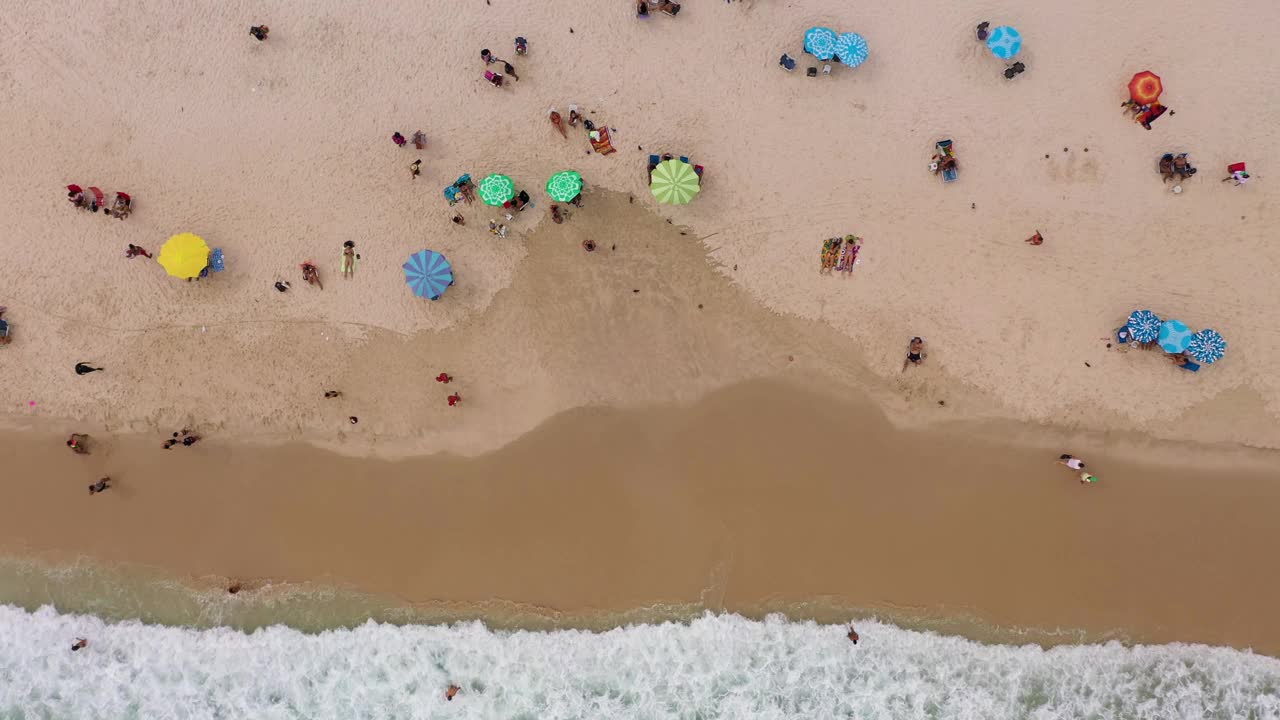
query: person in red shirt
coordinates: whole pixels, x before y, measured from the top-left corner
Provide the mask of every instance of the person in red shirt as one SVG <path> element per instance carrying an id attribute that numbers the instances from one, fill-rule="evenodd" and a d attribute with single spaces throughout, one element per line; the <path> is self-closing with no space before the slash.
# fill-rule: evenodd
<path id="1" fill-rule="evenodd" d="M 436 382 L 445 383 L 445 384 L 449 383 L 453 379 L 446 373 L 441 372 L 436 378 Z"/>
<path id="2" fill-rule="evenodd" d="M 457 405 L 462 399 L 460 395 L 455 393 L 447 397 L 449 407 L 452 407 Z"/>

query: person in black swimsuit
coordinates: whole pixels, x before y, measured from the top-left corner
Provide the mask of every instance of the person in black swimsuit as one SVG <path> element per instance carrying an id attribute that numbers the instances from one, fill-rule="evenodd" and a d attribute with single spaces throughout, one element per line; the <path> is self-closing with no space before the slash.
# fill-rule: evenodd
<path id="1" fill-rule="evenodd" d="M 903 370 L 905 371 L 910 364 L 920 365 L 927 356 L 928 353 L 924 352 L 923 341 L 919 336 L 912 338 L 909 345 L 909 350 L 904 363 Z"/>

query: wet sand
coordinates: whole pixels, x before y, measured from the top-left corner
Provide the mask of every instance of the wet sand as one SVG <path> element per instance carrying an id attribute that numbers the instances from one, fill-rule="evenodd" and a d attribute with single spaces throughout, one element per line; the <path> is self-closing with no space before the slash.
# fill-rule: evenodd
<path id="1" fill-rule="evenodd" d="M 1051 429 L 973 422 L 913 431 L 893 428 L 872 404 L 845 401 L 785 381 L 754 381 L 711 394 L 691 407 L 664 406 L 638 410 L 580 409 L 560 415 L 505 448 L 476 458 L 437 456 L 399 461 L 353 459 L 302 446 L 248 447 L 209 439 L 192 448 L 160 450 L 160 438 L 100 438 L 91 456 L 73 456 L 53 431 L 0 434 L 7 469 L 0 481 L 0 550 L 59 562 L 78 557 L 153 565 L 181 577 L 212 575 L 280 582 L 320 582 L 420 602 L 479 604 L 499 600 L 567 613 L 614 612 L 660 604 L 694 604 L 752 614 L 817 601 L 828 607 L 906 608 L 924 615 L 969 616 L 998 626 L 1083 630 L 1091 637 L 1226 644 L 1280 655 L 1280 578 L 1267 571 L 1280 544 L 1280 487 L 1268 453 L 1234 448 L 1171 447 L 1111 436 L 1074 437 L 1070 450 L 1090 460 L 1102 483 L 1083 488 L 1073 473 L 1053 463 L 1064 441 Z M 104 473 L 115 479 L 114 489 L 91 497 L 85 487 Z"/>

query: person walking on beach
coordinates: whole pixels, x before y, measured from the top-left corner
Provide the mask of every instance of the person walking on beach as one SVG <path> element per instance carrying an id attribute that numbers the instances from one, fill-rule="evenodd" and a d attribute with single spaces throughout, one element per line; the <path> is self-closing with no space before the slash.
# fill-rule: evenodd
<path id="1" fill-rule="evenodd" d="M 514 65 L 504 61 L 503 64 L 505 73 L 517 81 L 519 81 L 519 78 L 515 71 Z"/>
<path id="2" fill-rule="evenodd" d="M 976 37 L 979 42 L 984 42 L 988 39 L 989 33 L 988 29 L 991 24 L 987 21 L 983 21 L 976 26 Z"/>
<path id="3" fill-rule="evenodd" d="M 324 397 L 327 399 L 331 399 L 338 398 L 342 396 L 342 391 L 331 390 L 324 393 Z"/>
<path id="4" fill-rule="evenodd" d="M 460 213 L 456 213 L 451 220 L 454 224 L 461 226 L 465 226 L 465 219 Z"/>
<path id="5" fill-rule="evenodd" d="M 404 147 L 407 142 L 405 138 L 400 132 L 396 131 L 397 132 L 393 132 L 392 138 L 393 142 L 399 147 Z"/>
<path id="6" fill-rule="evenodd" d="M 148 251 L 141 247 L 132 244 L 128 244 L 125 256 L 126 258 L 131 259 L 140 255 L 150 259 L 152 256 Z"/>
<path id="7" fill-rule="evenodd" d="M 422 160 L 419 158 L 410 164 L 411 175 L 413 179 L 417 179 L 420 176 Z"/>
<path id="8" fill-rule="evenodd" d="M 436 377 L 436 381 L 444 384 L 448 384 L 452 379 L 452 377 L 446 373 L 442 372 Z"/>
<path id="9" fill-rule="evenodd" d="M 74 642 L 71 647 L 71 651 L 75 652 L 87 647 L 88 643 L 86 638 L 76 638 Z"/>
<path id="10" fill-rule="evenodd" d="M 278 280 L 274 284 L 275 289 L 281 293 L 286 292 L 291 288 L 290 282 Z"/>
<path id="11" fill-rule="evenodd" d="M 261 25 L 259 26 L 252 26 L 249 31 L 251 35 L 261 42 L 267 39 L 269 32 L 269 27 L 265 25 Z"/>
<path id="12" fill-rule="evenodd" d="M 455 407 L 460 403 L 462 399 L 460 395 L 456 392 L 447 397 L 447 402 L 450 407 Z"/>
<path id="13" fill-rule="evenodd" d="M 73 433 L 69 437 L 65 444 L 77 454 L 89 454 L 86 444 L 89 436 L 82 434 Z"/>
<path id="14" fill-rule="evenodd" d="M 88 486 L 90 496 L 91 495 L 103 492 L 107 489 L 110 489 L 110 477 L 102 477 L 95 483 Z"/>

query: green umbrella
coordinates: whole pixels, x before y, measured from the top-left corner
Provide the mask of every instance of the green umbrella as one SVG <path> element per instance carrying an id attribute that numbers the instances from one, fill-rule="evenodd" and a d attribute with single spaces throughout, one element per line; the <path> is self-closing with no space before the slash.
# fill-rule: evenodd
<path id="1" fill-rule="evenodd" d="M 669 204 L 688 204 L 700 189 L 699 178 L 689 163 L 673 159 L 661 162 L 651 173 L 651 192 L 660 203 Z"/>
<path id="2" fill-rule="evenodd" d="M 568 202 L 581 193 L 582 187 L 582 177 L 577 171 L 565 170 L 551 176 L 546 185 L 546 191 L 552 200 L 559 202 Z"/>
<path id="3" fill-rule="evenodd" d="M 491 174 L 483 179 L 479 186 L 479 195 L 486 204 L 492 206 L 500 206 L 515 196 L 515 190 L 513 182 L 508 176 L 497 174 Z"/>

